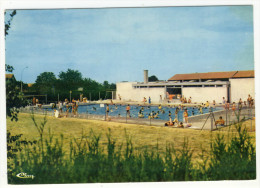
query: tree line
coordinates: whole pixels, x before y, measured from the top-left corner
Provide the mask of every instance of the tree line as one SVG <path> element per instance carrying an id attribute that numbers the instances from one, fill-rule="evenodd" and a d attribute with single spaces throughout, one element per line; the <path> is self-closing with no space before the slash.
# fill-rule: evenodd
<path id="1" fill-rule="evenodd" d="M 62 71 L 58 74 L 57 78 L 53 72 L 44 72 L 37 76 L 35 83 L 30 87 L 25 87 L 24 95 L 47 95 L 49 101 L 55 102 L 59 100 L 63 101 L 66 99 L 70 100 L 74 98 L 75 100 L 80 99 L 80 95 L 88 99 L 89 100 L 110 99 L 112 98 L 112 91 L 116 91 L 116 84 L 105 81 L 102 84 L 90 78 L 83 78 L 82 73 L 77 70 L 67 69 L 67 71 Z M 46 100 L 42 96 L 39 100 Z"/>

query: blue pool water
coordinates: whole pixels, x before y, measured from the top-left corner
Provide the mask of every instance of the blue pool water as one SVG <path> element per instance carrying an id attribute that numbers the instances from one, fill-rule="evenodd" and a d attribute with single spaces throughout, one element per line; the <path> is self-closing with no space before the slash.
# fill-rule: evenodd
<path id="1" fill-rule="evenodd" d="M 171 116 L 173 120 L 175 117 L 175 113 L 176 107 L 174 107 L 162 106 L 161 110 L 156 106 L 150 106 L 152 107 L 144 106 L 140 106 L 134 105 L 136 106 L 130 106 L 131 108 L 130 113 L 131 117 L 136 118 L 138 118 L 138 112 L 142 109 L 143 109 L 142 113 L 143 113 L 145 119 L 146 117 L 146 120 L 153 110 L 155 114 L 156 113 L 159 112 L 158 118 L 155 119 L 165 120 L 169 120 L 169 111 L 171 112 Z M 78 108 L 78 113 L 81 114 L 90 114 L 101 115 L 105 115 L 106 111 L 106 105 L 94 104 L 90 104 L 88 105 L 80 105 Z M 124 105 L 109 105 L 110 110 L 108 114 L 110 116 L 119 117 L 126 117 L 126 106 Z M 201 114 L 198 108 L 188 107 L 186 107 L 188 111 L 188 117 Z M 179 109 L 178 115 L 178 119 L 179 121 L 183 121 L 183 116 L 184 108 L 183 110 Z M 207 113 L 209 112 L 209 108 L 203 108 L 203 114 Z M 215 107 L 217 108 L 212 108 L 213 111 L 217 111 L 222 109 L 219 107 Z M 63 111 L 67 111 L 65 107 Z"/>

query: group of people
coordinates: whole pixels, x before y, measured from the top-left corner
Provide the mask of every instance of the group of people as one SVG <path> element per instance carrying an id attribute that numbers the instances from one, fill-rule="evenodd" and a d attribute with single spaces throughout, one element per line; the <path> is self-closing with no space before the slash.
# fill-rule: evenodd
<path id="1" fill-rule="evenodd" d="M 54 109 L 54 115 L 56 118 L 67 117 L 68 117 L 69 113 L 73 113 L 73 115 L 75 118 L 78 114 L 78 110 L 79 100 L 75 100 L 73 99 L 71 103 L 66 99 L 65 100 L 62 104 L 62 101 L 59 101 L 58 104 L 57 109 Z M 64 116 L 63 112 L 64 106 L 66 107 L 65 112 L 64 110 L 65 114 Z"/>
<path id="2" fill-rule="evenodd" d="M 146 96 L 145 98 L 144 96 L 143 101 L 144 105 L 148 102 L 149 106 L 151 103 L 151 98 L 150 95 L 147 102 Z"/>
<path id="3" fill-rule="evenodd" d="M 192 99 L 193 98 L 189 97 L 188 101 L 186 97 L 182 96 L 181 97 L 180 99 L 181 103 L 190 103 L 188 104 L 192 103 Z"/>
<path id="4" fill-rule="evenodd" d="M 250 107 L 251 109 L 252 105 L 253 107 L 254 101 L 250 94 L 249 93 L 247 100 L 248 101 L 244 101 L 240 98 L 238 102 L 236 103 L 237 102 L 233 102 L 230 106 L 230 103 L 225 100 L 225 97 L 223 97 L 223 107 L 228 110 L 231 108 L 233 112 L 231 113 L 234 115 L 236 110 L 240 110 L 244 107 L 242 106 L 246 107 Z"/>
<path id="5" fill-rule="evenodd" d="M 180 128 L 189 127 L 191 127 L 191 125 L 188 121 L 188 112 L 187 108 L 184 109 L 183 116 L 184 124 L 183 122 L 179 122 L 178 119 L 178 114 L 180 109 L 177 107 L 176 106 L 175 113 L 175 118 L 172 122 L 171 111 L 169 111 L 169 122 L 168 120 L 165 124 L 165 126 L 172 126 Z"/>

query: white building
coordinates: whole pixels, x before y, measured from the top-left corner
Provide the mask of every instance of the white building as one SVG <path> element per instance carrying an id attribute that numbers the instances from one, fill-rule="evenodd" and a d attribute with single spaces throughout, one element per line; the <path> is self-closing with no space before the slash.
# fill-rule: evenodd
<path id="1" fill-rule="evenodd" d="M 177 74 L 172 77 L 166 81 L 148 82 L 148 72 L 146 69 L 144 72 L 144 82 L 123 82 L 117 83 L 117 99 L 121 97 L 122 100 L 129 101 L 142 101 L 145 96 L 147 99 L 151 96 L 152 102 L 159 102 L 160 98 L 167 99 L 172 95 L 175 99 L 179 94 L 187 98 L 191 97 L 193 102 L 201 103 L 205 103 L 207 101 L 211 102 L 214 100 L 218 103 L 222 103 L 223 96 L 230 102 L 238 102 L 240 98 L 244 101 L 246 101 L 249 94 L 254 98 L 255 96 L 255 85 L 254 72 L 253 70 L 245 71 L 216 72 L 201 73 L 181 74 Z"/>

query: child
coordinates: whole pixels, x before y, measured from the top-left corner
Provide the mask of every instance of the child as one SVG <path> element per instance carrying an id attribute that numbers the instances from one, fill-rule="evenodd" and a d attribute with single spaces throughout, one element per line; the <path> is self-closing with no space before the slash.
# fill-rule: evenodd
<path id="1" fill-rule="evenodd" d="M 180 128 L 184 128 L 183 123 L 184 122 L 180 122 L 180 124 L 176 127 Z"/>
<path id="2" fill-rule="evenodd" d="M 221 118 L 223 117 L 221 115 L 218 120 L 215 121 L 215 125 L 218 126 L 216 125 L 224 126 L 225 125 L 225 121 Z"/>

